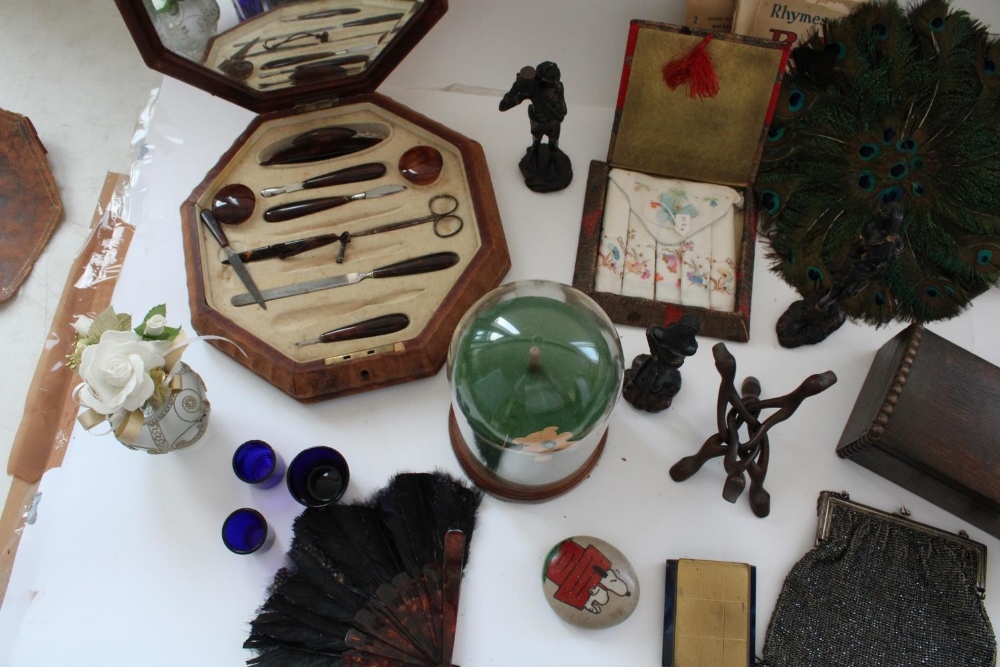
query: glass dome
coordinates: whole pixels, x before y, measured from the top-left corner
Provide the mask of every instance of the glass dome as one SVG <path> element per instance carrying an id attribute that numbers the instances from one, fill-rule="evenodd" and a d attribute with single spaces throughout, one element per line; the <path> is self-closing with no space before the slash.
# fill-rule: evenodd
<path id="1" fill-rule="evenodd" d="M 586 295 L 568 286 L 548 281 L 524 281 L 507 284 L 486 295 L 466 313 L 456 330 L 450 346 L 447 366 L 452 395 L 452 441 L 460 462 L 474 481 L 490 493 L 515 500 L 540 500 L 565 491 L 584 477 L 599 457 L 610 415 L 620 393 L 623 373 L 623 355 L 617 332 L 604 311 Z"/>

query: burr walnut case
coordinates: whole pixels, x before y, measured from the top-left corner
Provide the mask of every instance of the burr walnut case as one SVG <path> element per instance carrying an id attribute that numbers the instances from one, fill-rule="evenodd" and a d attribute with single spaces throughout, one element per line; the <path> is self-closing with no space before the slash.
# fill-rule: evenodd
<path id="1" fill-rule="evenodd" d="M 485 158 L 479 144 L 373 90 L 448 8 L 444 0 L 413 2 L 406 0 L 325 0 L 291 3 L 228 28 L 220 19 L 221 32 L 206 42 L 200 63 L 165 48 L 157 35 L 156 13 L 144 9 L 141 0 L 116 0 L 149 65 L 260 113 L 181 206 L 192 325 L 199 334 L 224 336 L 246 351 L 246 357 L 228 342 L 211 342 L 222 351 L 295 398 L 307 402 L 379 388 L 436 373 L 444 363 L 453 330 L 468 307 L 499 283 L 511 265 Z M 234 253 L 320 236 L 351 235 L 348 242 L 335 241 L 283 259 L 276 257 L 244 263 L 252 279 L 266 297 L 275 289 L 344 275 L 357 282 L 266 301 L 266 310 L 255 303 L 235 305 L 248 290 L 201 218 L 228 185 L 243 184 L 252 192 L 252 212 L 246 222 L 220 225 Z M 344 130 L 373 140 L 352 145 L 354 152 L 324 159 L 298 158 L 271 165 L 275 152 L 309 138 Z M 353 196 L 385 186 L 404 186 L 399 192 L 363 199 L 279 222 L 266 221 L 268 209 L 314 199 Z M 370 164 L 384 164 L 384 174 L 373 173 L 363 180 L 262 196 L 262 190 L 298 185 L 326 174 Z M 449 261 L 416 274 L 384 276 L 371 270 L 446 252 Z M 439 237 L 433 220 L 399 229 L 365 233 L 453 208 L 463 227 L 442 227 Z M 440 174 L 405 174 L 410 148 L 440 158 Z M 347 328 L 334 342 L 313 342 L 324 333 Z M 393 326 L 376 328 L 355 325 L 389 318 Z M 286 69 L 264 65 L 294 58 Z M 227 218 L 216 208 L 220 222 Z"/>

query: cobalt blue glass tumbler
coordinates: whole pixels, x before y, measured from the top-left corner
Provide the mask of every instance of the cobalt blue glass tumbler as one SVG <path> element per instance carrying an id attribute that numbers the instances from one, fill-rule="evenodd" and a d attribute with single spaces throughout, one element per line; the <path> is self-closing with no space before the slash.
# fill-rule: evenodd
<path id="1" fill-rule="evenodd" d="M 241 22 L 266 12 L 271 9 L 270 3 L 266 0 L 233 0 L 233 4 L 239 21 Z"/>
<path id="2" fill-rule="evenodd" d="M 239 446 L 234 454 L 232 464 L 234 473 L 242 481 L 262 489 L 274 487 L 281 479 L 285 470 L 284 463 L 278 453 L 266 442 L 259 440 L 250 440 Z"/>
<path id="3" fill-rule="evenodd" d="M 334 503 L 342 497 L 348 486 L 350 474 L 347 462 L 339 452 L 329 447 L 319 446 L 304 450 L 295 457 L 289 466 L 286 480 L 289 491 L 295 500 L 308 507 L 321 507 Z"/>
<path id="4" fill-rule="evenodd" d="M 240 508 L 231 513 L 223 523 L 222 532 L 222 538 L 225 545 L 231 552 L 242 555 L 266 551 L 274 541 L 274 532 L 260 512 L 251 508 Z"/>

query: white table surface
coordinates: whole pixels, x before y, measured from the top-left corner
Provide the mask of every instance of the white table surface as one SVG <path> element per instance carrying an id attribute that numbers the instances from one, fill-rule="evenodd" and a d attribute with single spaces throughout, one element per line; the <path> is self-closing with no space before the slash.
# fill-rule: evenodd
<path id="1" fill-rule="evenodd" d="M 743 496 L 733 505 L 720 498 L 724 475 L 717 461 L 683 484 L 673 483 L 666 471 L 713 432 L 718 377 L 709 348 L 717 341 L 702 337 L 699 352 L 683 366 L 684 387 L 670 411 L 649 416 L 621 401 L 613 417 L 606 452 L 590 478 L 565 496 L 539 505 L 513 505 L 488 497 L 483 501 L 463 588 L 454 662 L 466 667 L 567 664 L 659 665 L 665 559 L 694 558 L 747 562 L 757 565 L 757 653 L 785 574 L 813 544 L 818 492 L 847 490 L 854 499 L 888 511 L 906 505 L 916 520 L 952 531 L 964 530 L 989 548 L 989 571 L 999 572 L 1000 541 L 833 452 L 876 350 L 903 327 L 871 328 L 849 323 L 822 345 L 789 351 L 777 345 L 773 324 L 795 293 L 770 272 L 758 244 L 750 344 L 728 343 L 738 362 L 739 378 L 754 374 L 768 396 L 786 393 L 811 373 L 834 369 L 840 381 L 771 432 L 772 457 L 766 486 L 772 495 L 772 515 L 758 520 Z M 128 450 L 106 436 L 76 430 L 62 467 L 44 475 L 36 522 L 26 527 L 0 618 L 0 665 L 239 665 L 251 655 L 240 647 L 289 542 L 291 522 L 301 509 L 281 486 L 265 491 L 252 490 L 232 476 L 230 458 L 237 445 L 253 437 L 271 442 L 288 461 L 304 447 L 321 444 L 338 448 L 350 461 L 352 476 L 345 502 L 364 499 L 398 471 L 443 469 L 460 475 L 447 435 L 448 387 L 443 371 L 430 379 L 313 405 L 302 405 L 208 345 L 194 343 L 183 357 L 206 381 L 213 411 L 207 433 L 195 447 L 159 458 Z M 379 90 L 481 143 L 485 149 L 514 265 L 506 280 L 537 278 L 571 282 L 588 164 L 606 155 L 629 18 L 683 22 L 682 2 L 550 2 L 457 0 L 439 24 Z M 133 222 L 138 228 L 113 301 L 117 310 L 139 315 L 154 304 L 166 301 L 170 322 L 186 323 L 189 317 L 178 206 L 252 118 L 252 113 L 169 79 L 162 87 L 149 130 L 147 157 L 135 171 Z M 613 543 L 629 557 L 640 579 L 641 597 L 634 616 L 612 630 L 586 631 L 566 625 L 551 612 L 540 591 L 543 556 L 560 538 L 591 534 Z M 564 192 L 540 196 L 525 189 L 516 165 L 530 139 L 525 108 L 499 114 L 497 90 L 506 90 L 520 67 L 548 59 L 560 63 L 570 105 L 560 144 L 572 158 L 576 179 Z M 1000 294 L 994 289 L 960 317 L 928 328 L 995 364 L 1000 364 Z M 277 529 L 278 541 L 268 553 L 246 557 L 229 554 L 218 537 L 223 518 L 238 506 L 256 506 Z M 647 351 L 642 328 L 620 326 L 626 361 Z M 1000 7 L 989 0 L 959 2 L 984 21 L 1000 25 Z M 1000 619 L 1000 575 L 993 574 L 985 603 L 992 618 Z"/>

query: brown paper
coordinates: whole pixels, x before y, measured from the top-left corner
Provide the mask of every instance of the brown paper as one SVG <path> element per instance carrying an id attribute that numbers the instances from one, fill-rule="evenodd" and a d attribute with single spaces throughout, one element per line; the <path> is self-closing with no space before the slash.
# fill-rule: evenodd
<path id="1" fill-rule="evenodd" d="M 112 203 L 126 182 L 125 175 L 108 174 L 92 224 L 91 233 L 72 266 L 27 395 L 24 413 L 13 443 L 7 467 L 8 473 L 29 482 L 37 482 L 45 470 L 60 463 L 79 408 L 69 395 L 78 378 L 66 364 L 66 358 L 71 352 L 76 335 L 71 325 L 77 315 L 92 315 L 105 309 L 110 303 L 118 273 L 132 236 L 133 228 L 119 218 Z"/>
<path id="2" fill-rule="evenodd" d="M 24 413 L 13 443 L 6 471 L 14 477 L 0 518 L 0 604 L 6 592 L 22 530 L 30 512 L 42 473 L 61 464 L 79 407 L 72 399 L 71 392 L 78 379 L 65 362 L 75 338 L 71 324 L 77 314 L 93 314 L 109 307 L 121 264 L 124 259 L 134 228 L 120 219 L 113 203 L 119 197 L 128 179 L 122 174 L 108 173 L 92 223 L 91 233 L 72 266 L 47 339 L 28 392 Z"/>

